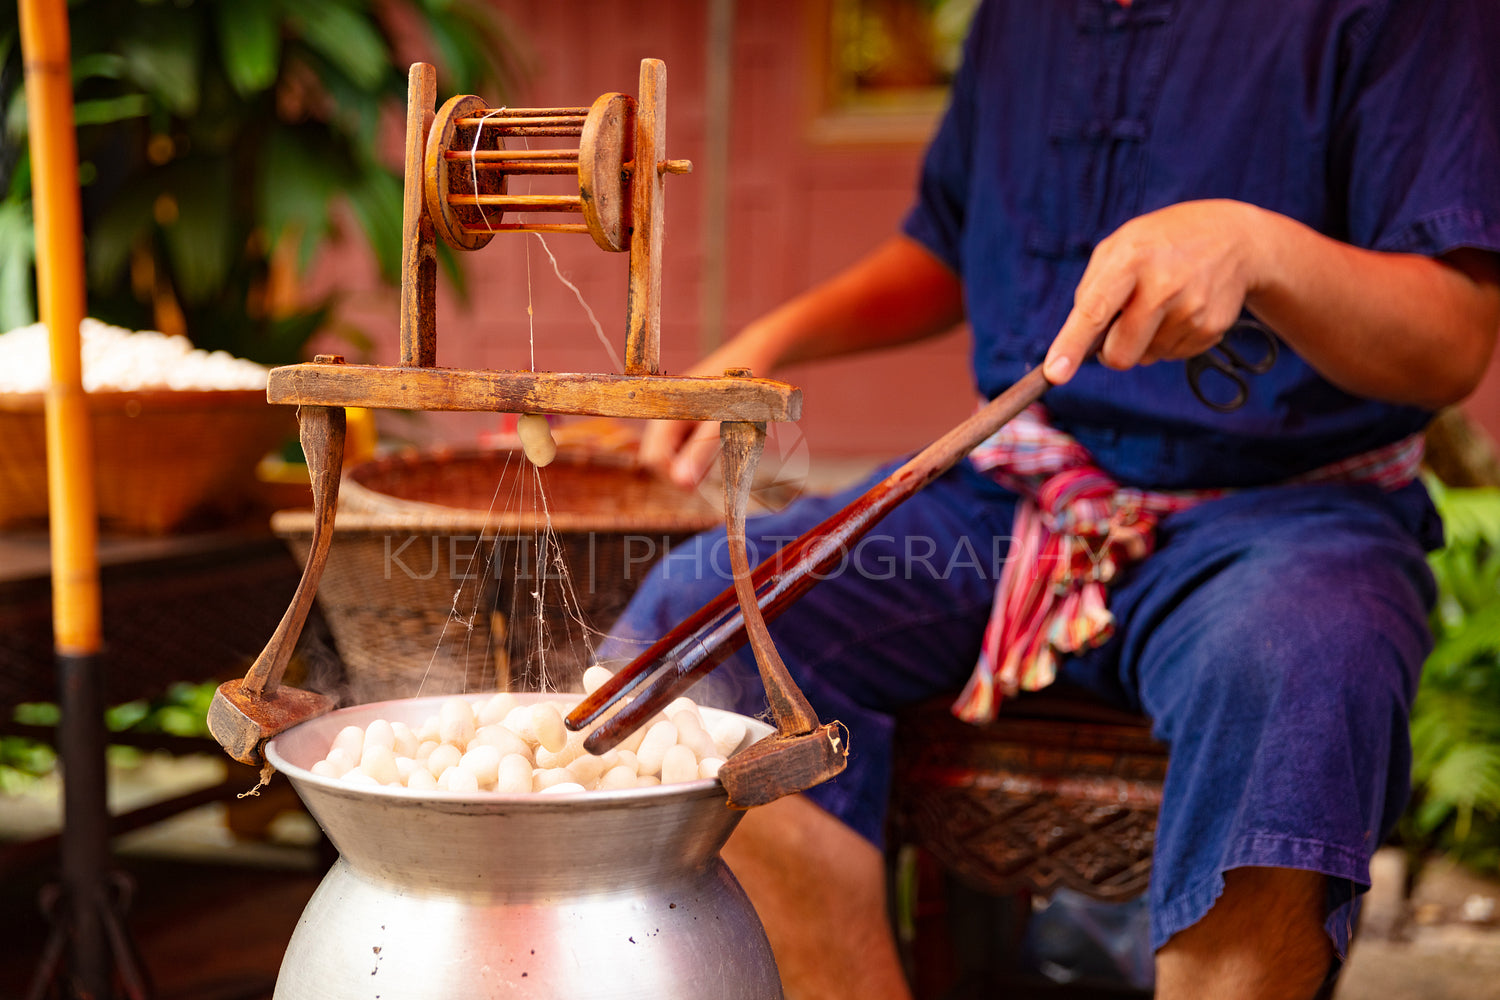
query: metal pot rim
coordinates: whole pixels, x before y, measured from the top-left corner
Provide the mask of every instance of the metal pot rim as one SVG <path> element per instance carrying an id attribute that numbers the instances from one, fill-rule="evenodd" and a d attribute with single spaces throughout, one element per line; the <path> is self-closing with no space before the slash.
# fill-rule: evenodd
<path id="1" fill-rule="evenodd" d="M 348 784 L 339 779 L 320 776 L 288 759 L 281 751 L 286 744 L 309 738 L 313 732 L 329 729 L 328 741 L 346 725 L 367 723 L 377 718 L 407 721 L 409 716 L 424 719 L 450 698 L 461 697 L 473 703 L 489 699 L 495 691 L 458 695 L 442 695 L 381 701 L 346 707 L 300 724 L 273 738 L 265 746 L 266 761 L 295 784 L 307 784 L 341 796 L 470 805 L 502 805 L 508 808 L 545 810 L 554 804 L 593 803 L 604 806 L 651 800 L 710 796 L 728 799 L 721 782 L 715 778 L 633 789 L 555 793 L 502 794 L 495 792 L 461 792 L 412 790 L 403 787 L 383 786 L 375 788 Z M 761 720 L 700 705 L 699 710 L 709 719 L 730 715 L 746 723 L 748 733 L 737 750 L 741 750 L 775 731 Z M 578 692 L 528 692 L 513 694 L 522 704 L 582 697 Z"/>

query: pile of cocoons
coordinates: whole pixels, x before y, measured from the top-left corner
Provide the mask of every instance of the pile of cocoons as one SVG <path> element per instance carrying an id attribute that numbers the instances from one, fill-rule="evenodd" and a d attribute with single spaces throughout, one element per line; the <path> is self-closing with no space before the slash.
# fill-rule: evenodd
<path id="1" fill-rule="evenodd" d="M 655 719 L 636 730 L 617 747 L 597 756 L 584 750 L 585 732 L 568 732 L 562 717 L 577 701 L 549 700 L 521 703 L 510 693 L 498 693 L 483 702 L 451 697 L 417 729 L 400 721 L 374 720 L 365 726 L 347 725 L 335 737 L 325 758 L 310 767 L 313 774 L 357 786 L 406 788 L 415 790 L 512 795 L 621 790 L 715 778 L 724 761 L 744 743 L 748 731 L 744 719 L 725 713 L 708 726 L 694 701 L 678 697 Z M 607 668 L 594 666 L 584 672 L 584 689 L 591 693 L 611 675 Z"/>
<path id="2" fill-rule="evenodd" d="M 266 389 L 268 368 L 221 351 L 210 352 L 194 348 L 186 338 L 149 331 L 134 332 L 89 318 L 80 323 L 82 386 L 88 392 L 121 391 Z M 45 393 L 50 383 L 50 353 L 47 328 L 39 323 L 0 334 L 0 392 L 23 393 Z"/>

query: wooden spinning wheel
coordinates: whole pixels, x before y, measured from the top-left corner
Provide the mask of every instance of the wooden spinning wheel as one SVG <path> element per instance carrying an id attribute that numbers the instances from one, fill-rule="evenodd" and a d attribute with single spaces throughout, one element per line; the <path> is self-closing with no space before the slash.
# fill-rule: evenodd
<path id="1" fill-rule="evenodd" d="M 726 785 L 745 806 L 805 787 L 842 770 L 847 747 L 841 725 L 822 726 L 791 680 L 764 631 L 745 553 L 745 502 L 768 422 L 799 419 L 801 390 L 736 368 L 721 377 L 673 377 L 659 372 L 663 180 L 692 168 L 688 161 L 665 159 L 665 66 L 650 58 L 642 62 L 639 96 L 605 93 L 586 107 L 492 108 L 476 95 L 456 95 L 436 110 L 433 67 L 416 63 L 410 73 L 405 160 L 400 365 L 347 365 L 335 355 L 272 370 L 268 382 L 268 401 L 297 406 L 314 492 L 314 530 L 303 578 L 276 632 L 244 679 L 222 684 L 209 711 L 209 728 L 233 758 L 259 764 L 264 742 L 292 725 L 332 709 L 330 698 L 279 685 L 327 560 L 339 483 L 346 406 L 608 416 L 720 421 L 725 438 L 726 515 L 739 599 L 755 629 L 751 640 L 782 731 L 736 758 L 722 771 Z M 630 254 L 624 373 L 570 373 L 444 369 L 437 367 L 436 239 L 464 251 L 479 251 L 502 233 L 587 233 L 601 250 Z M 543 174 L 577 177 L 577 194 L 511 194 L 511 177 Z M 541 212 L 565 221 L 533 223 L 515 217 Z M 528 149 L 531 138 L 544 140 L 548 148 Z M 777 774 L 790 761 L 795 779 Z M 578 148 L 560 148 L 573 137 Z M 514 149 L 508 139 L 527 140 Z"/>

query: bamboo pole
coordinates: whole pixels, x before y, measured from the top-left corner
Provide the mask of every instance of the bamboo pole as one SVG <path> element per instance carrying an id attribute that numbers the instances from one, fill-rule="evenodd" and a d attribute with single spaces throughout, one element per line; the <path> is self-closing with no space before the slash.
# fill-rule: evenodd
<path id="1" fill-rule="evenodd" d="M 99 651 L 101 639 L 96 510 L 88 403 L 82 387 L 79 327 L 85 304 L 76 136 L 74 131 L 68 29 L 65 5 L 41 0 L 22 0 L 20 7 L 30 141 L 40 313 L 50 333 L 51 382 L 45 399 L 56 651 L 69 655 L 88 655 Z"/>
<path id="2" fill-rule="evenodd" d="M 85 311 L 81 219 L 67 15 L 64 0 L 21 0 L 18 10 L 26 87 L 40 312 L 49 332 L 51 376 L 45 401 L 55 661 L 61 710 L 57 744 L 63 773 L 63 831 L 61 839 L 61 907 L 30 994 L 35 996 L 62 971 L 56 965 L 67 948 L 66 986 L 70 996 L 109 997 L 117 964 L 128 996 L 144 996 L 144 980 L 124 953 L 125 932 L 109 889 L 107 788 L 104 761 L 103 685 L 100 671 L 101 607 L 90 417 L 82 382 L 79 327 Z"/>

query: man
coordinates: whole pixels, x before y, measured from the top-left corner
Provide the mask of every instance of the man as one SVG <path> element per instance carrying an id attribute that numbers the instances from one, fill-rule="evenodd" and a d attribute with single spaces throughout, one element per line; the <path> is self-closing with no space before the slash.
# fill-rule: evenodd
<path id="1" fill-rule="evenodd" d="M 1424 622 L 1433 594 L 1423 555 L 1441 535 L 1420 484 L 1410 481 L 1411 443 L 1434 410 L 1463 398 L 1485 370 L 1500 321 L 1500 91 L 1489 67 L 1497 47 L 1497 5 L 1481 1 L 1334 0 L 1271 5 L 1173 0 L 995 1 L 978 11 L 948 113 L 928 153 L 917 203 L 902 232 L 845 272 L 755 322 L 699 366 L 706 373 L 737 365 L 768 375 L 791 365 L 920 339 L 970 321 L 978 390 L 991 397 L 1038 363 L 1052 382 L 1038 434 L 1058 431 L 1108 487 L 1111 518 L 1138 501 L 1154 512 L 1138 548 L 1155 552 L 1107 580 L 1111 625 L 1060 662 L 1058 677 L 1148 715 L 1171 752 L 1150 891 L 1159 997 L 1314 997 L 1348 944 L 1354 896 L 1368 886 L 1368 859 L 1403 807 L 1408 788 L 1407 712 L 1429 641 Z M 881 847 L 892 713 L 904 703 L 965 687 L 964 711 L 982 717 L 1017 678 L 996 666 L 1008 650 L 986 640 L 997 583 L 984 572 L 932 573 L 910 566 L 893 581 L 851 571 L 820 584 L 771 626 L 780 651 L 821 715 L 851 727 L 850 769 L 833 782 L 749 814 L 725 855 L 762 913 L 792 998 L 907 996 L 885 920 Z M 1000 441 L 985 462 L 958 467 L 883 521 L 868 564 L 900 557 L 905 536 L 984 553 L 1017 522 L 1015 445 Z M 1215 346 L 1245 312 L 1276 332 L 1283 350 L 1237 411 L 1222 414 L 1194 399 L 1180 362 Z M 619 624 L 613 656 L 657 636 L 726 585 L 703 538 L 657 570 Z M 712 427 L 663 426 L 643 442 L 642 457 L 686 481 L 702 469 Z M 841 506 L 846 498 L 804 501 L 749 528 L 760 554 Z M 745 653 L 720 672 L 750 671 Z"/>

